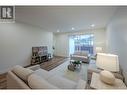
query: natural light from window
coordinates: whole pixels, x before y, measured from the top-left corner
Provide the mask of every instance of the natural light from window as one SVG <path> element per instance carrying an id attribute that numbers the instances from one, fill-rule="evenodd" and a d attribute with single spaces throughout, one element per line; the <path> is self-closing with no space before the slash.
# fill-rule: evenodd
<path id="1" fill-rule="evenodd" d="M 72 54 L 77 51 L 84 51 L 90 54 L 93 54 L 93 49 L 94 41 L 93 43 L 94 35 L 92 34 L 89 34 L 85 35 L 71 35 L 69 38 L 69 54 Z"/>

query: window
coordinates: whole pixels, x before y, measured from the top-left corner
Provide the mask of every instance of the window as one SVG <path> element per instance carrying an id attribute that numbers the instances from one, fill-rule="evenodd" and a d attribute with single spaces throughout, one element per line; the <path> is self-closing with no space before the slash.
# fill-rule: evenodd
<path id="1" fill-rule="evenodd" d="M 78 35 L 70 36 L 69 43 L 69 49 L 70 47 L 69 51 L 70 49 L 70 54 L 74 53 L 76 51 L 85 51 L 89 53 L 89 54 L 93 54 L 93 43 L 94 35 L 93 34 L 90 34 L 86 35 Z"/>

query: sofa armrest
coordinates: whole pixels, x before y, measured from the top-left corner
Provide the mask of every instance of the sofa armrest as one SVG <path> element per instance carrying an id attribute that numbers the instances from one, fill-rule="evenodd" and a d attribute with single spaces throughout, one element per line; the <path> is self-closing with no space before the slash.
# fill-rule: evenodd
<path id="1" fill-rule="evenodd" d="M 80 79 L 78 82 L 76 89 L 85 89 L 86 87 L 86 81 Z"/>
<path id="2" fill-rule="evenodd" d="M 33 65 L 35 66 L 26 67 L 29 69 L 33 70 L 34 71 L 40 69 L 40 65 Z"/>
<path id="3" fill-rule="evenodd" d="M 123 82 L 124 78 L 120 73 L 119 73 L 113 73 L 115 77 L 122 80 Z"/>
<path id="4" fill-rule="evenodd" d="M 7 78 L 7 89 L 31 89 L 29 87 L 25 82 L 12 72 L 10 71 L 8 71 Z"/>

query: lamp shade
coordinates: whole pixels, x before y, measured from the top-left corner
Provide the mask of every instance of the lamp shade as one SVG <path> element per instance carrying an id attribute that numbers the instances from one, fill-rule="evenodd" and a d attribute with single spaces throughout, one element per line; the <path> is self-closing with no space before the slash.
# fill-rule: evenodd
<path id="1" fill-rule="evenodd" d="M 113 54 L 97 53 L 97 57 L 96 62 L 97 67 L 102 69 L 114 72 L 119 72 L 119 65 L 118 56 Z"/>

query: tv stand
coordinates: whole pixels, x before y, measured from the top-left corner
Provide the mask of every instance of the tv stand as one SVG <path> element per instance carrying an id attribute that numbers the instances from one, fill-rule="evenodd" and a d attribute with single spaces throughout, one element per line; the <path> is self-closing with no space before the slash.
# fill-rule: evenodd
<path id="1" fill-rule="evenodd" d="M 32 59 L 31 62 L 32 60 L 31 64 L 40 64 L 44 62 L 48 61 L 48 55 L 44 55 L 40 56 L 32 56 Z"/>
<path id="2" fill-rule="evenodd" d="M 49 57 L 52 55 L 48 53 L 48 51 L 47 46 L 41 46 L 39 47 L 32 47 L 32 52 L 31 65 L 36 64 L 40 64 L 49 60 Z"/>

